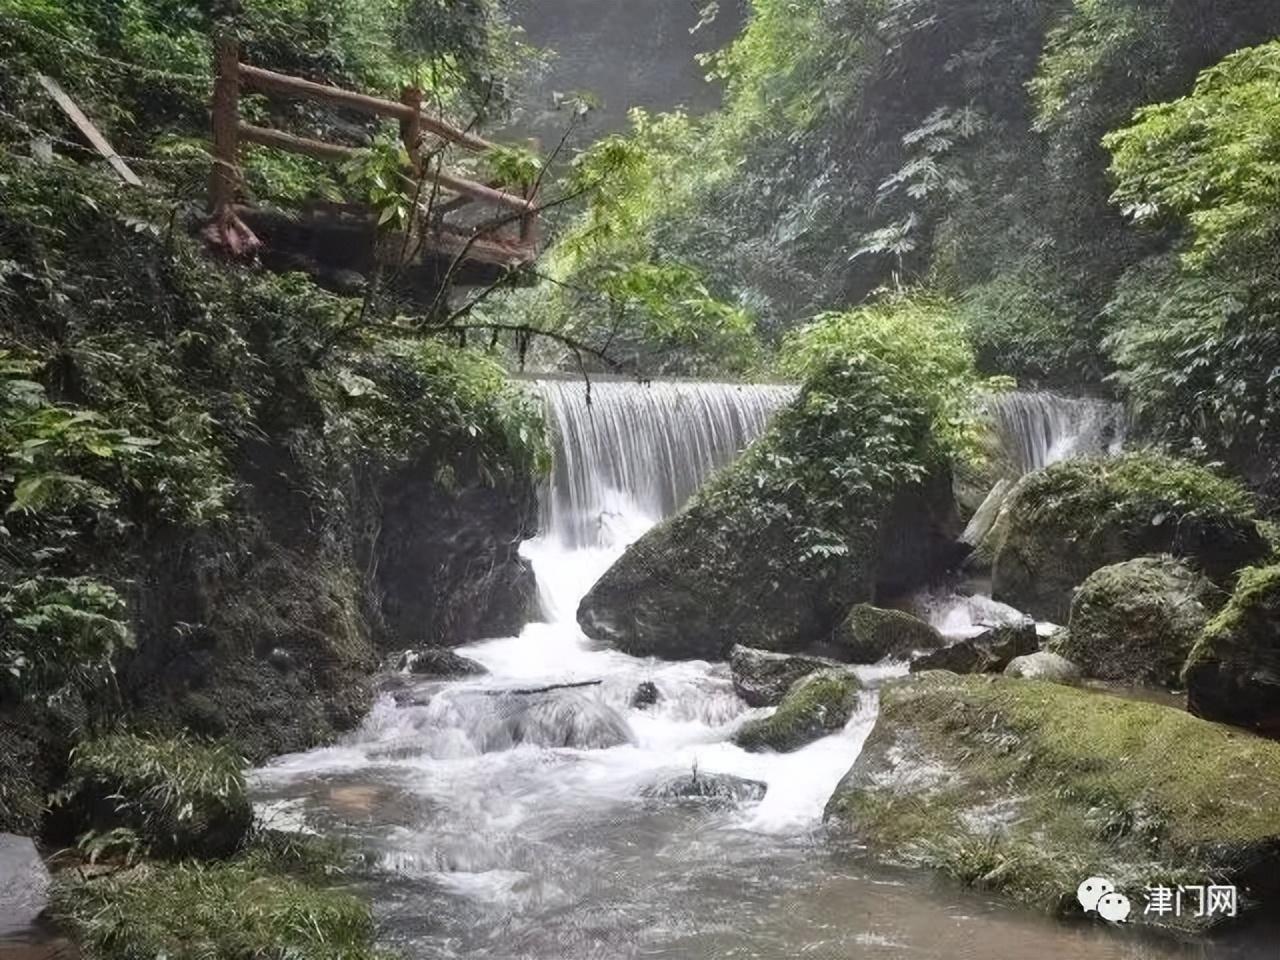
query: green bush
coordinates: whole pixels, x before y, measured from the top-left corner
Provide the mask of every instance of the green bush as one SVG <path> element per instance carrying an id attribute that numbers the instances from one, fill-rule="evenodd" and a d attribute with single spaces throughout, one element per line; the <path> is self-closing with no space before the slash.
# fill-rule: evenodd
<path id="1" fill-rule="evenodd" d="M 141 845 L 154 855 L 220 857 L 234 852 L 245 839 L 252 819 L 242 768 L 245 761 L 226 746 L 202 743 L 183 736 L 170 738 L 117 734 L 86 741 L 73 749 L 68 780 L 62 790 L 64 813 L 92 835 L 123 829 L 135 833 Z"/>

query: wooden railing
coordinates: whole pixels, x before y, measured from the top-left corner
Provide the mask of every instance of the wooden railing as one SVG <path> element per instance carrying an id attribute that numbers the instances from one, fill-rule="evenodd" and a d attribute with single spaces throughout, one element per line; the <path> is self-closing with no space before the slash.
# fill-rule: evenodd
<path id="1" fill-rule="evenodd" d="M 357 148 L 253 125 L 240 120 L 239 102 L 242 90 L 311 100 L 399 121 L 400 133 L 410 163 L 404 173 L 406 184 L 425 183 L 428 189 L 419 193 L 434 198 L 442 192 L 453 195 L 427 208 L 419 204 L 418 218 L 432 221 L 422 225 L 444 248 L 466 253 L 474 247 L 478 256 L 510 253 L 505 259 L 533 258 L 538 242 L 536 184 L 518 184 L 516 193 L 499 183 L 484 184 L 437 167 L 428 171 L 423 149 L 429 136 L 437 139 L 436 148 L 451 144 L 477 154 L 494 148 L 488 140 L 423 112 L 421 90 L 406 86 L 398 102 L 306 80 L 240 62 L 238 41 L 225 33 L 215 41 L 215 81 L 212 105 L 213 163 L 209 186 L 209 209 L 223 230 L 243 231 L 239 245 L 256 245 L 257 240 L 233 213 L 240 184 L 239 152 L 241 143 L 251 143 L 328 161 L 345 162 L 361 154 Z M 444 219 L 471 203 L 500 208 L 504 213 L 468 227 Z"/>

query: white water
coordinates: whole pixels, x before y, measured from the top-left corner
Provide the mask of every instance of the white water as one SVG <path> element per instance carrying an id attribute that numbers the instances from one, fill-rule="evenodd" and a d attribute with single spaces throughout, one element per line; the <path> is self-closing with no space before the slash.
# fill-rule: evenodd
<path id="1" fill-rule="evenodd" d="M 592 409 L 574 385 L 540 384 L 561 433 L 544 534 L 524 547 L 535 568 L 547 622 L 531 624 L 520 634 L 459 648 L 490 669 L 487 675 L 448 683 L 399 678 L 354 734 L 337 746 L 280 758 L 253 777 L 259 805 L 279 826 L 345 837 L 365 853 L 370 867 L 363 885 L 374 901 L 385 940 L 411 957 L 553 960 L 825 956 L 1006 960 L 1052 955 L 1068 960 L 1122 960 L 1151 956 L 1092 931 L 1066 931 L 1033 917 L 1009 916 L 975 896 L 932 893 L 921 881 L 852 860 L 829 847 L 818 832 L 823 806 L 870 731 L 876 711 L 875 683 L 901 668 L 864 668 L 870 689 L 846 729 L 790 754 L 748 754 L 728 741 L 735 728 L 753 714 L 734 694 L 724 664 L 639 659 L 591 645 L 572 619 L 578 599 L 629 542 L 678 503 L 759 429 L 786 393 L 772 388 L 596 385 Z M 763 799 L 730 806 L 648 799 L 645 788 L 696 768 L 699 774 L 730 774 L 767 783 Z M 660 700 L 646 710 L 630 706 L 632 694 L 642 680 L 656 684 Z M 539 694 L 511 692 L 584 680 L 599 684 Z"/>
<path id="2" fill-rule="evenodd" d="M 1050 392 L 1015 391 L 992 396 L 986 403 L 1008 455 L 1019 472 L 1026 473 L 1068 459 L 1098 454 L 1115 454 L 1123 447 L 1126 432 L 1123 411 L 1119 404 L 1097 399 L 1067 397 Z"/>

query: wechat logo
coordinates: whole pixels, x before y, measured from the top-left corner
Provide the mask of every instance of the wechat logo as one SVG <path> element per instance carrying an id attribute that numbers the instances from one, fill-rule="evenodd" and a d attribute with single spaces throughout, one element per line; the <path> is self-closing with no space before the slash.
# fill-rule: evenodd
<path id="1" fill-rule="evenodd" d="M 1109 879 L 1098 877 L 1090 877 L 1081 883 L 1077 890 L 1077 898 L 1086 913 L 1095 912 L 1106 921 L 1117 923 L 1125 922 L 1128 918 L 1131 910 L 1130 900 L 1123 894 L 1116 892 L 1114 883 Z"/>

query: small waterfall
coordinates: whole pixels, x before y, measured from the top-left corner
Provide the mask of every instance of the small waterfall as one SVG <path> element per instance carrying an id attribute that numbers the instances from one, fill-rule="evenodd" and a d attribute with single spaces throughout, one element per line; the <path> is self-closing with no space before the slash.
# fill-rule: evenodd
<path id="1" fill-rule="evenodd" d="M 554 436 L 554 471 L 541 502 L 543 536 L 554 538 L 563 549 L 611 547 L 634 539 L 642 530 L 675 512 L 713 471 L 729 461 L 764 430 L 771 415 L 797 392 L 792 386 L 689 382 L 654 382 L 594 381 L 588 389 L 580 380 L 546 379 L 533 382 L 546 404 Z"/>
<path id="2" fill-rule="evenodd" d="M 1122 448 L 1125 438 L 1125 423 L 1122 405 L 1102 400 L 1065 397 L 1056 393 L 1016 391 L 992 396 L 986 406 L 993 419 L 1004 448 L 1020 473 L 1026 473 L 1066 459 L 1097 454 L 1115 454 Z"/>

